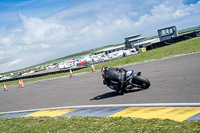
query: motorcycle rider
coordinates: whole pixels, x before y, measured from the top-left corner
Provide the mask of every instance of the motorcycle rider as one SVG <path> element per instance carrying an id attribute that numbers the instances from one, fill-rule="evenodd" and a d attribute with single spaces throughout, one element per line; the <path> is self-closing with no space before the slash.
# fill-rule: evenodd
<path id="1" fill-rule="evenodd" d="M 111 80 L 117 82 L 118 84 L 117 93 L 122 94 L 123 96 L 125 89 L 124 82 L 126 79 L 126 74 L 127 70 L 123 68 L 114 68 L 112 67 L 108 68 L 107 66 L 103 66 L 101 70 L 103 79 L 104 79 L 104 83 L 108 86 L 110 86 Z"/>

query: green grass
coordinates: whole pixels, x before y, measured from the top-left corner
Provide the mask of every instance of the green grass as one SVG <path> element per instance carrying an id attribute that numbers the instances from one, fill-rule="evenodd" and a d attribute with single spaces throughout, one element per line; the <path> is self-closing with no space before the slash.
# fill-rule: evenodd
<path id="1" fill-rule="evenodd" d="M 101 69 L 102 66 L 114 67 L 121 66 L 128 64 L 138 63 L 147 61 L 152 60 L 160 59 L 168 57 L 170 57 L 183 54 L 187 54 L 195 52 L 200 52 L 200 37 L 198 37 L 196 38 L 190 39 L 185 41 L 179 42 L 168 46 L 162 47 L 147 51 L 148 52 L 141 53 L 134 55 L 122 58 L 108 62 L 95 65 L 95 69 L 97 70 Z M 40 80 L 52 78 L 56 77 L 69 76 L 69 73 L 59 73 L 61 74 L 57 74 L 40 77 L 28 79 L 23 79 L 24 83 L 26 83 Z M 74 74 L 78 73 L 87 72 L 91 72 L 91 67 L 83 69 L 73 72 Z M 10 81 L 5 83 L 8 86 L 13 85 L 17 85 L 18 83 L 18 81 Z M 3 87 L 3 83 L 0 83 L 0 87 Z"/>
<path id="2" fill-rule="evenodd" d="M 25 133 L 29 132 L 40 133 L 66 133 L 70 132 L 75 133 L 109 133 L 116 132 L 114 133 L 128 132 L 132 133 L 133 132 L 147 132 L 151 133 L 155 132 L 176 133 L 180 133 L 184 132 L 187 133 L 200 132 L 200 121 L 190 121 L 178 122 L 170 120 L 151 119 L 145 120 L 147 119 L 136 119 L 128 117 L 127 118 L 117 117 L 81 117 L 57 117 L 53 118 L 45 117 L 39 117 L 33 118 L 29 117 L 31 118 L 13 118 L 7 119 L 1 118 L 0 121 L 0 132 L 3 133 L 3 132 L 10 133 L 12 132 L 17 133 Z"/>

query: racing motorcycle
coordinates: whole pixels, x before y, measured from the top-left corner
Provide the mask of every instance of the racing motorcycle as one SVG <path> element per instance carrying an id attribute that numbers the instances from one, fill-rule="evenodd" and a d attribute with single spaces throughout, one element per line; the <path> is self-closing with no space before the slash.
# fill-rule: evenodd
<path id="1" fill-rule="evenodd" d="M 133 70 L 126 71 L 126 70 L 122 68 L 109 72 L 109 68 L 105 66 L 103 66 L 101 70 L 102 74 L 103 82 L 103 84 L 107 86 L 111 89 L 116 91 L 117 94 L 123 95 L 125 91 L 130 90 L 141 90 L 148 89 L 150 86 L 150 80 L 145 77 L 141 76 L 141 72 L 137 72 L 137 73 Z M 107 74 L 108 72 L 112 74 Z M 107 75 L 111 75 L 112 76 L 107 76 Z"/>

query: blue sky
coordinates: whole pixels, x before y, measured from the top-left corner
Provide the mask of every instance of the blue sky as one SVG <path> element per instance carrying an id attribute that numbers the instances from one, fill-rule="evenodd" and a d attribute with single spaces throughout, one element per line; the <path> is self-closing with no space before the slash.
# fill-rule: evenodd
<path id="1" fill-rule="evenodd" d="M 175 25 L 178 29 L 182 29 L 200 25 L 199 21 L 200 19 L 200 1 L 196 0 L 145 0 L 147 1 L 139 0 L 62 0 L 1 0 L 0 3 L 0 73 L 3 72 L 19 69 L 68 55 L 86 50 L 111 44 L 118 44 L 124 42 L 124 37 L 134 34 L 141 33 L 145 38 L 157 34 L 157 29 Z"/>

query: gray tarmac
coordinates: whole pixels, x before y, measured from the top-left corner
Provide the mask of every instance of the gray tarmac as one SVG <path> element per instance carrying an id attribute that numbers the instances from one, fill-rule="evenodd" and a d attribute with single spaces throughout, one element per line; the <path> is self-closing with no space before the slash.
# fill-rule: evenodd
<path id="1" fill-rule="evenodd" d="M 200 53 L 195 53 L 193 54 L 185 55 L 176 57 L 142 63 L 125 66 L 127 70 L 133 69 L 138 72 L 141 71 L 143 76 L 147 77 L 151 82 L 151 88 L 141 91 L 129 91 L 124 96 L 116 95 L 115 91 L 108 88 L 102 84 L 102 79 L 100 71 L 92 72 L 76 75 L 73 77 L 65 77 L 29 83 L 26 83 L 24 88 L 20 88 L 17 86 L 11 86 L 7 87 L 8 91 L 4 92 L 2 87 L 0 90 L 0 112 L 4 112 L 13 111 L 45 108 L 60 107 L 69 106 L 92 105 L 115 104 L 134 104 L 157 103 L 200 103 Z"/>

